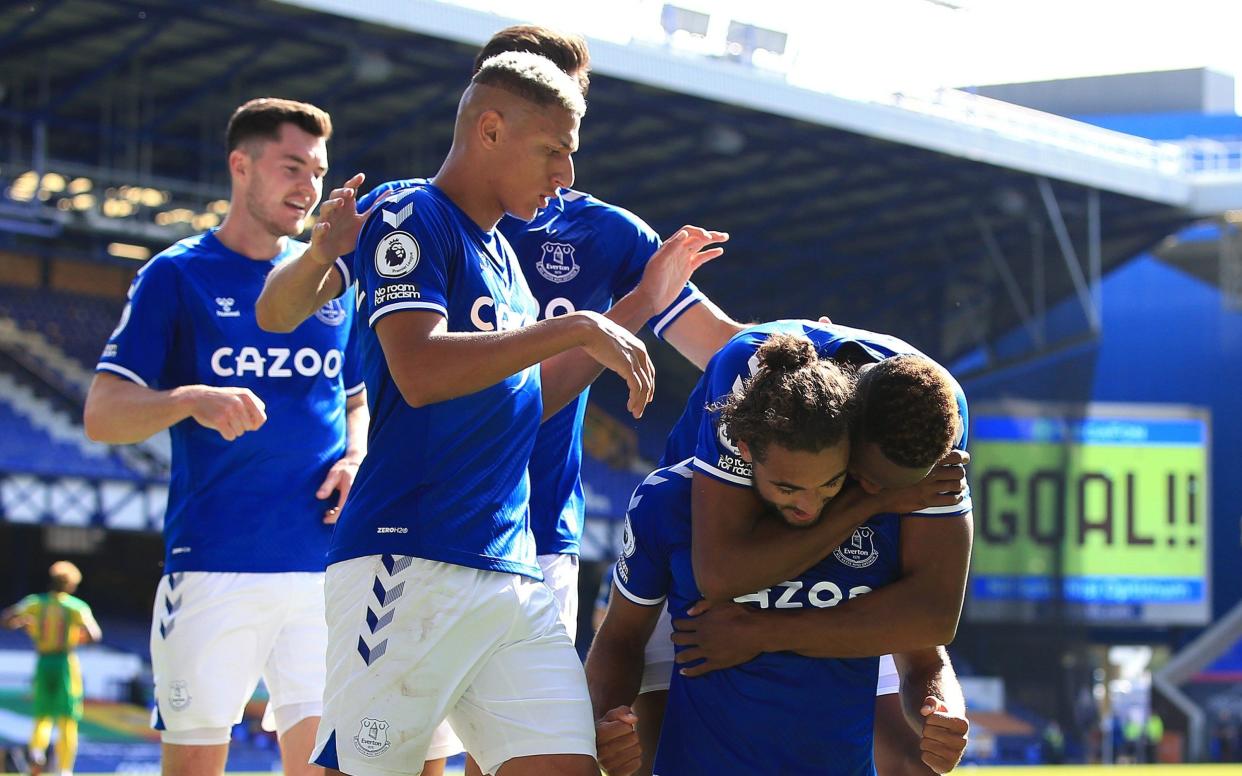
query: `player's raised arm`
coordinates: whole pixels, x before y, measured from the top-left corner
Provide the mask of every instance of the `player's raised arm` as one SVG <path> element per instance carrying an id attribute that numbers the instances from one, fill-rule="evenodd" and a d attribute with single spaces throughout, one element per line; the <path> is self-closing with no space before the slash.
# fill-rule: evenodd
<path id="1" fill-rule="evenodd" d="M 705 369 L 708 362 L 730 339 L 744 329 L 744 325 L 735 321 L 707 297 L 702 297 L 670 324 L 663 334 L 664 339 L 670 344 L 685 358 L 701 370 Z"/>
<path id="2" fill-rule="evenodd" d="M 728 234 L 686 225 L 662 245 L 650 259 L 638 285 L 621 299 L 606 313 L 606 317 L 631 333 L 636 332 L 651 318 L 670 306 L 698 268 L 721 255 L 724 249 L 716 244 L 728 240 Z M 591 383 L 606 364 L 587 353 L 570 351 L 548 360 L 542 366 L 542 381 L 545 419 L 556 413 Z"/>
<path id="3" fill-rule="evenodd" d="M 267 276 L 264 287 L 255 305 L 256 322 L 264 330 L 283 333 L 291 331 L 331 299 L 340 295 L 349 283 L 350 268 L 339 258 L 352 252 L 367 213 L 359 213 L 356 200 L 358 188 L 366 178 L 360 172 L 339 188 L 333 190 L 322 204 L 309 247 L 299 256 L 275 267 Z"/>

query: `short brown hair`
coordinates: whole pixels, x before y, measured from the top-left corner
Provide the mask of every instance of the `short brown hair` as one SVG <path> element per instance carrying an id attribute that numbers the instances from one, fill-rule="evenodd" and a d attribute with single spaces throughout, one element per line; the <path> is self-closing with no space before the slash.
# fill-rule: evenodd
<path id="1" fill-rule="evenodd" d="M 740 392 L 732 394 L 709 410 L 721 412 L 721 424 L 733 442 L 746 442 L 754 459 L 763 461 L 769 446 L 773 444 L 795 451 L 819 452 L 848 438 L 852 416 L 853 376 L 829 359 L 821 359 L 809 339 L 788 334 L 772 334 L 756 352 L 759 367 Z"/>
<path id="2" fill-rule="evenodd" d="M 231 152 L 244 143 L 254 140 L 278 140 L 282 124 L 289 123 L 315 137 L 331 138 L 332 126 L 329 114 L 314 105 L 286 99 L 266 97 L 249 100 L 235 110 L 229 121 L 226 133 L 227 152 Z"/>
<path id="3" fill-rule="evenodd" d="M 948 372 L 926 357 L 908 354 L 888 358 L 864 370 L 857 384 L 858 420 L 855 428 L 860 441 L 876 443 L 887 459 L 900 466 L 914 468 L 930 468 L 950 451 L 961 430 L 956 392 Z"/>
<path id="4" fill-rule="evenodd" d="M 60 592 L 69 592 L 75 589 L 81 583 L 82 575 L 79 569 L 71 562 L 62 560 L 53 563 L 49 569 L 50 585 L 52 590 Z"/>
<path id="5" fill-rule="evenodd" d="M 586 41 L 582 36 L 535 25 L 514 25 L 499 31 L 485 44 L 476 57 L 473 72 L 477 74 L 485 61 L 501 53 L 512 51 L 522 51 L 540 55 L 550 60 L 562 70 L 577 80 L 583 96 L 588 93 L 590 57 Z"/>

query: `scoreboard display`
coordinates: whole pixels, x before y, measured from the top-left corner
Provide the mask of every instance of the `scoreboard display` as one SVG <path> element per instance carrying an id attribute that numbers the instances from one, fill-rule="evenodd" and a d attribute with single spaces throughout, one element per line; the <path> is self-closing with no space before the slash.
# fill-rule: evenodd
<path id="1" fill-rule="evenodd" d="M 971 621 L 1044 621 L 1100 624 L 1203 625 L 1210 620 L 1209 536 L 1210 494 L 1210 415 L 1205 409 L 1180 405 L 1132 404 L 1067 405 L 1017 402 L 972 407 L 970 480 L 975 511 L 975 540 L 966 613 Z"/>

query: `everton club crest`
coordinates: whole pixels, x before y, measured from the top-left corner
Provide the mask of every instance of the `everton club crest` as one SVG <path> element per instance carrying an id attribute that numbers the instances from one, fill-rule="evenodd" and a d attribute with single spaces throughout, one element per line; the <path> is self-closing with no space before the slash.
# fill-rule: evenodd
<path id="1" fill-rule="evenodd" d="M 381 755 L 389 749 L 390 745 L 387 734 L 389 725 L 388 721 L 371 718 L 364 718 L 361 722 L 359 732 L 353 739 L 356 749 L 366 757 L 375 757 Z"/>
<path id="2" fill-rule="evenodd" d="M 838 547 L 833 554 L 836 559 L 845 565 L 855 568 L 863 568 L 873 565 L 879 557 L 879 553 L 874 544 L 874 529 L 868 526 L 861 526 L 855 530 L 850 540 Z"/>
<path id="3" fill-rule="evenodd" d="M 564 283 L 573 279 L 580 272 L 580 267 L 576 262 L 574 254 L 574 246 L 565 243 L 545 242 L 542 247 L 542 255 L 536 263 L 536 269 L 543 278 L 554 283 Z"/>

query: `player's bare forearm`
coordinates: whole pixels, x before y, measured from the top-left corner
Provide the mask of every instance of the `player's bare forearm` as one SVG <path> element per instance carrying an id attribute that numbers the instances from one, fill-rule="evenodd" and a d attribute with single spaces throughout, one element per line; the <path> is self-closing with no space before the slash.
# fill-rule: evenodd
<path id="1" fill-rule="evenodd" d="M 597 719 L 613 708 L 632 704 L 641 687 L 645 647 L 657 623 L 662 610 L 660 606 L 641 606 L 626 599 L 614 586 L 607 613 L 593 642 L 585 664 L 586 677 L 594 711 Z"/>
<path id="2" fill-rule="evenodd" d="M 390 314 L 379 320 L 375 328 L 391 374 L 407 403 L 415 407 L 445 401 L 482 390 L 555 355 L 585 344 L 588 322 L 583 313 L 574 313 L 508 331 L 469 333 L 448 332 L 445 320 L 434 312 L 409 311 Z"/>
<path id="3" fill-rule="evenodd" d="M 877 696 L 874 726 L 874 758 L 878 776 L 933 776 L 934 772 L 921 761 L 920 735 L 907 721 L 903 713 L 901 698 L 895 693 Z"/>
<path id="4" fill-rule="evenodd" d="M 95 622 L 83 623 L 82 630 L 82 635 L 80 638 L 80 644 L 88 644 L 97 643 L 102 640 L 102 631 Z"/>
<path id="5" fill-rule="evenodd" d="M 321 306 L 342 293 L 340 274 L 333 269 L 334 257 L 320 257 L 313 246 L 294 259 L 281 263 L 269 273 L 255 307 L 256 321 L 261 328 L 267 331 L 283 333 L 292 331 Z"/>
<path id="6" fill-rule="evenodd" d="M 969 724 L 962 692 L 946 652 L 941 646 L 934 649 L 895 654 L 894 658 L 901 677 L 902 701 L 908 726 L 919 737 L 919 759 L 922 766 L 935 773 L 946 774 L 959 764 L 968 742 Z"/>
<path id="7" fill-rule="evenodd" d="M 903 576 L 894 582 L 832 608 L 764 613 L 771 621 L 764 630 L 763 651 L 794 651 L 810 657 L 861 657 L 934 648 L 953 641 L 962 606 L 972 538 L 971 515 L 952 517 L 904 517 L 901 532 Z"/>
<path id="8" fill-rule="evenodd" d="M 84 426 L 87 437 L 95 441 L 110 444 L 131 444 L 139 442 L 191 416 L 191 386 L 162 391 L 154 390 L 111 374 L 100 373 L 95 376 L 89 389 L 84 408 Z"/>
<path id="9" fill-rule="evenodd" d="M 663 336 L 681 355 L 702 371 L 709 360 L 735 335 L 746 327 L 732 319 L 710 300 L 704 298 L 687 310 L 665 330 Z"/>
<path id="10" fill-rule="evenodd" d="M 696 582 L 702 595 L 710 601 L 724 601 L 792 579 L 820 561 L 849 537 L 857 526 L 881 510 L 876 500 L 859 491 L 848 496 L 844 493 L 831 503 L 823 518 L 811 528 L 794 528 L 768 516 L 752 488 L 727 485 L 696 470 L 692 490 L 692 520 L 693 528 L 692 559 Z"/>
<path id="11" fill-rule="evenodd" d="M 596 380 L 605 368 L 584 350 L 578 348 L 555 355 L 541 364 L 541 381 L 543 396 L 543 419 L 547 419 L 564 407 Z M 636 333 L 655 312 L 644 294 L 636 289 L 619 300 L 604 316 L 631 333 Z"/>
<path id="12" fill-rule="evenodd" d="M 643 644 L 635 645 L 626 638 L 622 643 L 609 639 L 600 644 L 597 636 L 589 653 L 585 668 L 592 704 L 596 719 L 614 707 L 633 704 L 640 688 L 643 668 Z"/>
<path id="13" fill-rule="evenodd" d="M 11 630 L 15 630 L 24 627 L 24 617 L 18 612 L 15 606 L 9 607 L 0 612 L 0 626 Z"/>
<path id="14" fill-rule="evenodd" d="M 939 699 L 950 713 L 965 716 L 965 703 L 963 693 L 946 650 L 941 646 L 930 649 L 893 654 L 901 679 L 901 698 L 903 711 L 908 724 L 916 731 L 922 729 L 924 722 L 922 711 L 925 699 L 930 696 Z"/>

